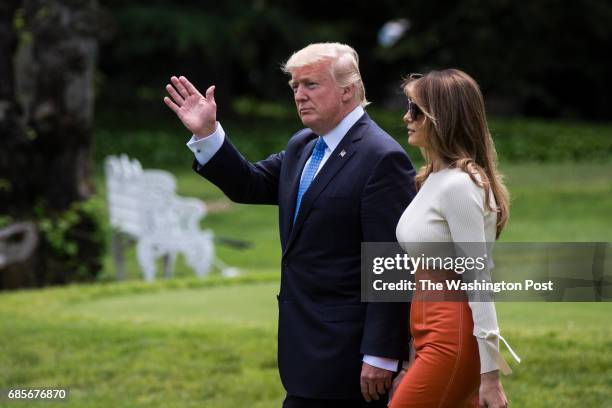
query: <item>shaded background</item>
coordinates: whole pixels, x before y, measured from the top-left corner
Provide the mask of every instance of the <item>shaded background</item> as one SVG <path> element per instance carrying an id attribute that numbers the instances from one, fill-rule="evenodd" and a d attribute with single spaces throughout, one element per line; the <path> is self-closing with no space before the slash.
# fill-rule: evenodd
<path id="1" fill-rule="evenodd" d="M 490 113 L 549 117 L 609 120 L 611 60 L 607 56 L 611 38 L 612 5 L 605 1 L 579 1 L 543 0 L 520 3 L 508 1 L 377 1 L 374 7 L 370 1 L 338 2 L 314 1 L 234 1 L 215 3 L 191 1 L 104 2 L 113 19 L 103 30 L 108 39 L 101 46 L 99 92 L 102 101 L 126 101 L 153 99 L 157 104 L 160 84 L 166 82 L 169 72 L 181 72 L 200 84 L 217 83 L 221 101 L 227 103 L 239 96 L 267 99 L 287 98 L 286 81 L 279 73 L 279 66 L 294 51 L 309 43 L 330 40 L 348 43 L 360 53 L 363 76 L 370 99 L 384 105 L 397 90 L 398 78 L 410 72 L 424 72 L 431 69 L 457 67 L 477 78 L 486 96 Z M 379 32 L 386 22 L 405 19 L 407 26 L 403 36 L 387 46 L 379 43 Z"/>

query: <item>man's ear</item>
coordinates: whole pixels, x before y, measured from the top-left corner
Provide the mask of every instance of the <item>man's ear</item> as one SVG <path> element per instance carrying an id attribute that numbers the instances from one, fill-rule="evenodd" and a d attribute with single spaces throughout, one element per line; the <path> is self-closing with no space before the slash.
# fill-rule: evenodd
<path id="1" fill-rule="evenodd" d="M 342 87 L 342 102 L 346 102 L 354 100 L 355 96 L 355 84 L 351 84 L 351 85 L 344 87 Z"/>

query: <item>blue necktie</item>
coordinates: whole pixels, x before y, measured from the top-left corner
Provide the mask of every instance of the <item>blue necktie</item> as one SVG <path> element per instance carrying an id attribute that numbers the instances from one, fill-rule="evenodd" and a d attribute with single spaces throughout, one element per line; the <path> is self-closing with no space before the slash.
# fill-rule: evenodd
<path id="1" fill-rule="evenodd" d="M 323 138 L 319 136 L 311 156 L 310 161 L 303 172 L 298 191 L 293 223 L 295 223 L 300 208 L 302 197 L 308 189 L 314 178 L 317 170 L 323 158 L 327 146 Z"/>

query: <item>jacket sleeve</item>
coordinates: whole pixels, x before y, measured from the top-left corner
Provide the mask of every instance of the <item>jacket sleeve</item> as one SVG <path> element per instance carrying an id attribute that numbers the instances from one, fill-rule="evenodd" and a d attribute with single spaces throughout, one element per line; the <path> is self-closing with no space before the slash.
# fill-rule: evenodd
<path id="1" fill-rule="evenodd" d="M 193 170 L 210 181 L 218 187 L 234 202 L 248 204 L 278 204 L 278 186 L 284 152 L 273 154 L 263 160 L 253 163 L 247 161 L 226 137 L 220 149 L 206 164 L 202 165 L 195 159 L 193 163 Z"/>
<path id="2" fill-rule="evenodd" d="M 415 171 L 407 155 L 402 151 L 394 151 L 382 157 L 366 185 L 362 196 L 361 217 L 363 235 L 362 242 L 396 242 L 396 227 L 400 217 L 416 193 L 414 179 Z M 408 360 L 410 335 L 409 322 L 410 303 L 395 303 L 373 302 L 368 304 L 361 346 L 361 352 L 368 355 L 391 358 L 401 360 Z"/>

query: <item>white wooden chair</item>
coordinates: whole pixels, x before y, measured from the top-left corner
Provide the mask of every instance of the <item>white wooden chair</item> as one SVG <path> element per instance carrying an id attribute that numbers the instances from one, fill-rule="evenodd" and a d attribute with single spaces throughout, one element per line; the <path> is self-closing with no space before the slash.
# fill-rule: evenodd
<path id="1" fill-rule="evenodd" d="M 235 276 L 240 272 L 236 269 L 228 267 L 215 257 L 212 230 L 200 230 L 199 222 L 206 214 L 206 205 L 199 199 L 176 196 L 176 180 L 170 173 L 162 170 L 143 170 L 137 159 L 129 159 L 126 155 L 106 157 L 105 168 L 108 204 L 111 224 L 113 228 L 113 257 L 117 266 L 119 280 L 125 278 L 123 257 L 124 237 L 136 241 L 137 258 L 145 279 L 151 282 L 155 277 L 155 262 L 160 257 L 164 258 L 166 278 L 171 276 L 178 252 L 184 254 L 187 264 L 193 268 L 197 276 L 202 277 L 208 273 L 213 265 L 219 268 L 224 276 Z"/>

